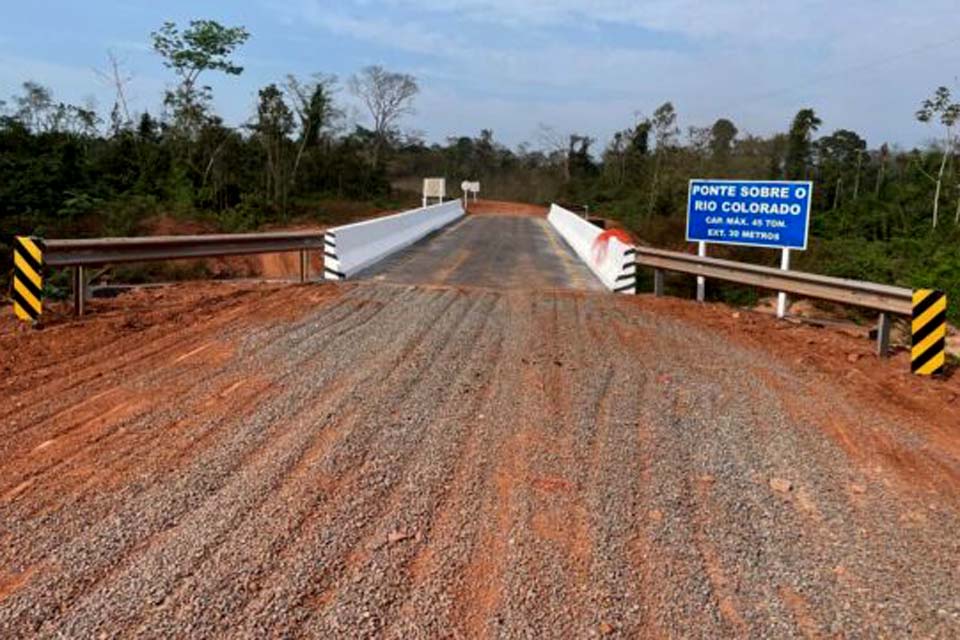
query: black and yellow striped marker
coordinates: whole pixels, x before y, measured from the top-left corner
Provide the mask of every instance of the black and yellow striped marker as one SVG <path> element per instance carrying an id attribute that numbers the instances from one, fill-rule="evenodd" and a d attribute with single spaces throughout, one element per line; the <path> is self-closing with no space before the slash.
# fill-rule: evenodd
<path id="1" fill-rule="evenodd" d="M 930 289 L 914 290 L 913 299 L 911 371 L 920 375 L 930 375 L 941 373 L 945 364 L 946 328 L 946 311 L 947 301 L 944 292 Z"/>
<path id="2" fill-rule="evenodd" d="M 14 272 L 13 303 L 15 315 L 23 321 L 32 322 L 38 321 L 42 311 L 42 268 L 43 262 L 42 241 L 34 238 L 18 236 L 15 240 L 14 251 Z"/>

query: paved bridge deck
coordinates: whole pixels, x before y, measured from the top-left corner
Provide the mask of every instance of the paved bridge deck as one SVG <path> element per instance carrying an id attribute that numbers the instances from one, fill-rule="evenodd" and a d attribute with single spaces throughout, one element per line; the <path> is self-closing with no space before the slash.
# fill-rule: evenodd
<path id="1" fill-rule="evenodd" d="M 479 215 L 466 217 L 376 264 L 359 274 L 358 278 L 397 283 L 463 285 L 507 289 L 571 289 L 601 291 L 605 288 L 543 217 L 495 215 Z"/>

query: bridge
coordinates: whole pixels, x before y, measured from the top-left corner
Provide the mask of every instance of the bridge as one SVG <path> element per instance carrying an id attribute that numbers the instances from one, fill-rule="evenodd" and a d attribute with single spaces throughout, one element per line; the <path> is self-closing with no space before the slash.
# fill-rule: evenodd
<path id="1" fill-rule="evenodd" d="M 79 317 L 46 308 L 39 331 L 0 325 L 3 404 L 0 417 L 0 637 L 190 637 L 299 635 L 313 637 L 948 637 L 960 634 L 960 539 L 960 384 L 955 377 L 931 381 L 909 374 L 909 352 L 890 349 L 891 321 L 910 312 L 909 291 L 647 249 L 614 232 L 577 238 L 581 218 L 559 207 L 549 213 L 481 201 L 466 216 L 458 203 L 430 207 L 429 215 L 335 229 L 239 238 L 44 243 L 48 264 L 75 268 Z M 300 282 L 201 282 L 136 290 L 112 300 L 85 300 L 88 269 L 104 262 L 246 253 L 266 250 L 299 253 Z M 658 295 L 668 273 L 720 279 L 860 306 L 878 315 L 875 343 L 861 330 L 779 320 L 771 315 L 651 294 L 640 286 L 652 276 Z"/>

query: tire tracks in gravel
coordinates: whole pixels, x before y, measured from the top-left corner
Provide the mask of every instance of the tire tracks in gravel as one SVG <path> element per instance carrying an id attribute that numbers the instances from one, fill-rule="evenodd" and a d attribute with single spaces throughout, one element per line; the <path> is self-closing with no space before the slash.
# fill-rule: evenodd
<path id="1" fill-rule="evenodd" d="M 348 503 L 336 502 L 331 509 L 322 509 L 315 516 L 301 538 L 285 550 L 274 570 L 274 575 L 282 576 L 248 603 L 237 622 L 250 635 L 259 635 L 267 619 L 285 629 L 297 628 L 313 615 L 312 603 L 322 607 L 331 596 L 331 583 L 362 563 L 373 543 L 374 530 L 396 493 L 398 481 L 409 465 L 431 416 L 418 416 L 418 406 L 432 406 L 436 399 L 425 404 L 423 394 L 446 387 L 442 362 L 456 339 L 462 340 L 457 331 L 477 303 L 448 291 L 434 295 L 445 304 L 441 315 L 424 314 L 426 319 L 413 340 L 406 344 L 387 377 L 377 380 L 377 386 L 391 388 L 391 394 L 374 402 L 368 401 L 357 414 L 347 437 L 329 457 L 329 464 L 347 465 L 358 470 L 354 482 L 344 484 L 338 497 Z M 464 365 L 461 359 L 451 362 L 453 376 Z M 409 317 L 399 317 L 396 322 L 406 323 Z M 339 536 L 331 537 L 330 531 L 339 531 Z"/>
<path id="2" fill-rule="evenodd" d="M 155 343 L 129 336 L 113 344 L 115 369 L 96 369 L 108 348 L 62 361 L 83 372 L 13 396 L 34 403 L 25 413 L 37 420 L 3 445 L 0 510 L 0 631 L 3 637 L 530 637 L 952 637 L 960 633 L 960 581 L 956 576 L 958 505 L 932 479 L 950 479 L 956 460 L 900 421 L 767 355 L 614 295 L 370 284 L 296 289 L 316 301 L 290 311 L 281 292 L 209 304 L 219 315 L 181 330 L 154 330 Z M 890 452 L 891 460 L 858 454 L 859 445 Z M 911 483 L 912 467 L 924 475 Z"/>
<path id="3" fill-rule="evenodd" d="M 99 582 L 114 588 L 119 570 L 125 571 L 122 581 L 129 591 L 151 589 L 149 602 L 162 603 L 171 578 L 164 578 L 174 570 L 188 572 L 191 563 L 200 561 L 245 514 L 280 485 L 281 481 L 302 457 L 315 437 L 309 413 L 312 403 L 327 383 L 335 380 L 334 367 L 312 385 L 302 384 L 309 374 L 301 365 L 301 361 L 316 357 L 327 346 L 322 340 L 298 358 L 287 358 L 287 370 L 281 373 L 275 383 L 278 388 L 288 387 L 299 392 L 268 399 L 258 413 L 281 415 L 293 419 L 270 425 L 270 436 L 242 455 L 237 465 L 227 473 L 224 483 L 208 492 L 199 504 L 191 506 L 176 525 L 151 535 L 146 543 L 139 545 L 135 554 L 125 556 L 122 565 L 115 566 Z M 90 612 L 81 609 L 73 616 L 87 622 L 109 615 L 112 620 L 125 619 L 125 614 L 117 609 L 117 603 L 134 611 L 144 599 L 127 594 L 121 599 L 114 592 L 98 595 L 87 588 Z M 189 557 L 186 552 L 201 546 L 200 557 Z M 291 341 L 295 344 L 298 338 L 298 331 L 291 333 Z M 84 636 L 82 627 L 75 632 Z M 61 621 L 59 627 L 70 626 Z"/>
<path id="4" fill-rule="evenodd" d="M 182 403 L 187 392 L 195 392 L 199 383 L 207 383 L 222 375 L 222 358 L 209 362 L 185 363 L 167 355 L 149 368 L 144 366 L 144 358 L 137 357 L 132 364 L 123 362 L 112 368 L 106 379 L 98 380 L 99 404 L 90 407 L 90 412 L 64 427 L 57 428 L 59 414 L 36 425 L 34 431 L 46 439 L 38 445 L 28 439 L 16 438 L 33 449 L 9 452 L 11 461 L 25 462 L 30 474 L 24 475 L 8 465 L 4 474 L 15 482 L 37 479 L 55 470 L 58 475 L 65 471 L 62 467 L 76 461 L 87 462 L 87 467 L 101 467 L 104 461 L 104 452 L 109 449 L 114 455 L 119 454 L 116 442 L 104 442 L 120 433 L 134 439 L 152 434 L 159 438 L 168 436 L 167 430 L 146 430 L 141 426 L 154 416 L 143 417 L 152 410 Z M 210 344 L 216 342 L 226 345 L 243 331 L 243 325 L 218 323 L 198 335 L 181 338 L 176 344 L 187 353 L 196 350 L 196 344 Z M 38 466 L 29 455 L 48 442 L 55 446 L 42 448 L 40 455 L 52 460 L 48 467 Z M 127 401 L 126 405 L 110 407 L 110 399 L 117 394 Z M 116 409 L 122 409 L 125 420 L 106 420 Z M 58 457 L 58 449 L 69 449 L 72 453 L 68 458 Z M 199 380 L 185 374 L 184 368 L 194 369 Z M 57 398 L 55 391 L 49 394 L 49 402 L 55 402 Z M 44 432 L 48 428 L 57 429 L 54 433 Z M 133 447 L 142 446 L 143 442 L 134 442 Z M 142 384 L 145 379 L 152 380 L 149 385 Z M 165 449 L 170 443 L 165 439 Z"/>
<path id="5" fill-rule="evenodd" d="M 197 414 L 184 409 L 208 397 L 208 388 L 218 376 L 236 374 L 243 379 L 243 365 L 226 368 L 213 374 L 211 379 L 200 379 L 187 375 L 174 395 L 179 401 L 171 402 L 148 418 L 127 427 L 130 433 L 141 433 L 145 436 L 135 443 L 158 451 L 160 455 L 151 455 L 148 460 L 139 462 L 140 482 L 146 482 L 144 475 L 145 468 L 165 460 L 175 460 L 178 453 L 188 450 L 194 455 L 202 452 L 196 449 L 196 443 L 228 427 L 231 423 L 224 420 L 240 421 L 246 417 L 242 411 L 243 403 L 233 405 L 237 412 L 224 417 L 220 408 L 208 407 L 204 412 Z M 61 546 L 73 537 L 63 525 L 54 528 L 49 526 L 49 519 L 65 517 L 70 514 L 55 514 L 49 518 L 38 522 L 38 527 L 32 531 L 24 531 L 22 535 L 29 538 L 34 545 L 46 539 L 51 547 Z M 105 518 L 107 514 L 99 509 L 108 510 L 117 506 L 116 496 L 105 493 L 94 498 L 99 502 L 91 504 L 88 496 L 82 507 L 85 521 Z M 178 442 L 172 439 L 170 426 L 191 423 L 196 426 L 187 432 L 185 440 Z M 48 478 L 50 494 L 59 491 L 64 478 L 56 476 Z M 117 452 L 115 447 L 109 450 L 111 454 L 130 458 L 136 455 L 137 449 L 131 448 Z M 97 452 L 96 463 L 101 468 L 109 459 L 104 452 Z M 247 402 L 255 400 L 258 391 L 266 391 L 261 385 L 255 385 Z M 350 313 L 335 321 L 349 321 Z M 169 396 L 164 395 L 156 400 L 159 405 Z M 161 365 L 159 375 L 163 375 L 165 365 Z M 19 549 L 19 556 L 23 555 L 24 549 Z M 34 493 L 43 486 L 34 487 Z M 187 395 L 180 395 L 186 389 Z"/>
<path id="6" fill-rule="evenodd" d="M 341 588 L 325 591 L 317 601 L 322 604 L 301 627 L 310 635 L 324 637 L 337 632 L 380 631 L 409 595 L 408 567 L 429 532 L 432 518 L 442 510 L 448 490 L 448 482 L 462 453 L 463 446 L 475 427 L 471 418 L 489 383 L 483 376 L 489 358 L 500 354 L 487 348 L 497 343 L 496 329 L 491 330 L 491 311 L 499 302 L 497 295 L 478 298 L 479 303 L 435 365 L 442 368 L 445 360 L 463 364 L 449 373 L 445 397 L 438 399 L 436 410 L 427 417 L 418 443 L 400 469 L 397 481 L 387 497 L 379 502 L 380 514 L 370 520 L 375 524 L 348 555 Z M 361 610 L 352 605 L 360 598 L 366 604 Z M 391 541 L 390 535 L 404 535 L 404 539 Z"/>
<path id="7" fill-rule="evenodd" d="M 40 386 L 27 386 L 20 409 L 1 416 L 5 419 L 13 418 L 5 424 L 15 427 L 21 415 L 25 428 L 34 429 L 39 422 L 56 418 L 63 412 L 71 410 L 71 406 L 89 402 L 84 396 L 90 389 L 84 385 L 96 380 L 101 385 L 123 379 L 120 373 L 129 373 L 131 368 L 150 362 L 153 358 L 166 355 L 177 347 L 197 340 L 198 329 L 201 336 L 234 323 L 250 310 L 243 302 L 250 294 L 238 293 L 231 297 L 232 307 L 225 310 L 216 305 L 217 313 L 205 319 L 200 326 L 186 333 L 181 331 L 180 323 L 175 320 L 160 326 L 151 327 L 149 339 L 145 340 L 143 335 L 133 334 L 122 337 L 119 341 L 101 346 L 93 350 L 70 358 L 64 362 L 55 360 L 42 368 L 29 371 L 24 382 L 55 367 L 67 370 L 67 375 L 55 376 Z M 275 311 L 289 305 L 288 294 L 278 290 L 265 300 L 254 303 L 266 314 L 273 315 Z M 7 453 L 5 443 L 0 443 L 0 456 Z"/>
<path id="8" fill-rule="evenodd" d="M 928 562 L 943 553 L 943 540 L 934 545 L 918 541 L 911 551 L 882 540 L 913 538 L 899 529 L 873 521 L 870 534 L 862 529 L 862 515 L 852 511 L 843 488 L 859 473 L 840 446 L 791 418 L 778 395 L 750 371 L 763 354 L 713 344 L 660 320 L 658 330 L 659 387 L 645 390 L 652 410 L 645 419 L 654 429 L 654 474 L 664 485 L 664 492 L 645 496 L 659 517 L 640 545 L 648 561 L 649 580 L 672 587 L 653 607 L 660 627 L 677 629 L 683 620 L 701 636 L 769 634 L 791 636 L 801 628 L 828 636 L 861 627 L 869 635 L 910 635 L 925 586 L 903 577 L 920 573 L 939 586 L 933 593 L 949 594 L 948 568 Z M 862 582 L 855 597 L 850 591 L 849 573 L 860 574 L 868 557 L 876 582 L 869 589 Z M 697 593 L 709 594 L 709 601 L 681 608 L 675 604 Z M 888 584 L 910 585 L 911 595 L 883 593 Z M 793 486 L 785 494 L 774 489 L 769 481 L 783 477 Z M 946 613 L 956 606 L 948 597 L 934 604 Z M 697 362 L 696 353 L 714 351 L 709 363 Z M 709 579 L 708 585 L 696 578 L 698 564 Z M 861 408 L 864 421 L 872 419 L 868 409 Z M 710 614 L 696 619 L 698 611 Z M 676 469 L 687 470 L 679 478 Z"/>
<path id="9" fill-rule="evenodd" d="M 60 559 L 74 551 L 78 557 L 71 559 L 86 566 L 94 558 L 105 568 L 116 564 L 118 558 L 124 558 L 126 546 L 139 542 L 135 540 L 124 542 L 112 535 L 97 537 L 98 529 L 109 531 L 119 522 L 133 522 L 135 530 L 139 528 L 143 531 L 141 538 L 151 538 L 163 530 L 176 525 L 177 517 L 199 505 L 199 494 L 205 490 L 213 493 L 219 488 L 219 481 L 227 481 L 235 467 L 241 467 L 251 455 L 255 454 L 258 445 L 269 441 L 269 437 L 275 434 L 275 424 L 270 426 L 270 430 L 255 434 L 251 439 L 250 447 L 238 446 L 245 443 L 228 442 L 237 446 L 231 450 L 215 452 L 215 459 L 194 461 L 183 476 L 174 479 L 173 503 L 169 495 L 169 487 L 155 486 L 145 495 L 135 486 L 132 501 L 125 502 L 121 511 L 105 515 L 100 524 L 92 528 L 88 524 L 79 529 L 80 535 L 68 543 L 61 539 L 58 553 Z M 104 577 L 93 567 L 87 566 L 78 584 L 68 587 L 62 584 L 58 587 L 44 585 L 44 580 L 38 580 L 37 588 L 49 592 L 54 589 L 76 594 L 78 589 L 89 589 Z M 166 493 L 166 500 L 157 500 L 155 506 L 151 500 L 152 493 Z M 138 507 L 152 516 L 149 520 L 138 517 Z M 219 428 L 244 426 L 232 422 L 220 423 Z M 37 577 L 49 579 L 58 585 L 58 573 L 53 575 Z M 200 491 L 189 491 L 191 479 L 197 487 Z M 200 473 L 195 475 L 189 472 L 200 469 Z M 145 544 L 141 541 L 138 548 L 145 548 Z"/>
<path id="10" fill-rule="evenodd" d="M 313 506 L 313 510 L 308 512 L 309 520 L 304 516 L 297 536 L 292 536 L 284 541 L 283 545 L 276 550 L 276 559 L 263 567 L 264 575 L 257 588 L 250 590 L 250 595 L 243 601 L 245 602 L 257 595 L 264 583 L 268 582 L 267 574 L 273 576 L 277 575 L 277 568 L 281 562 L 291 556 L 291 549 L 295 544 L 296 538 L 307 538 L 313 525 L 313 521 L 324 511 L 332 508 L 332 498 L 329 500 L 318 500 Z M 363 452 L 360 458 L 349 460 L 341 458 L 338 467 L 348 467 L 347 473 L 339 472 L 337 468 L 330 469 L 330 460 L 317 458 L 314 472 L 321 477 L 330 477 L 332 482 L 330 494 L 349 493 L 349 485 L 357 480 L 366 460 L 367 452 Z M 411 351 L 415 348 L 415 344 L 426 337 L 420 333 L 412 343 L 405 346 L 405 351 Z M 356 418 L 355 414 L 350 414 L 349 423 L 356 424 Z M 396 358 L 397 363 L 402 362 L 404 358 Z M 320 469 L 325 463 L 328 469 Z M 389 381 L 389 375 L 385 378 Z"/>

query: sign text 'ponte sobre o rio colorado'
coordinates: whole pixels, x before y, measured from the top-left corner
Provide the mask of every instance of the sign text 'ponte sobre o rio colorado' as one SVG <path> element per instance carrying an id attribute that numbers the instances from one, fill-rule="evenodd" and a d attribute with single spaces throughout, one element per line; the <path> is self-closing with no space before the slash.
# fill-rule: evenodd
<path id="1" fill-rule="evenodd" d="M 687 240 L 692 241 L 802 250 L 806 248 L 810 215 L 812 183 L 805 181 L 744 181 L 696 179 L 690 181 L 688 200 Z"/>

